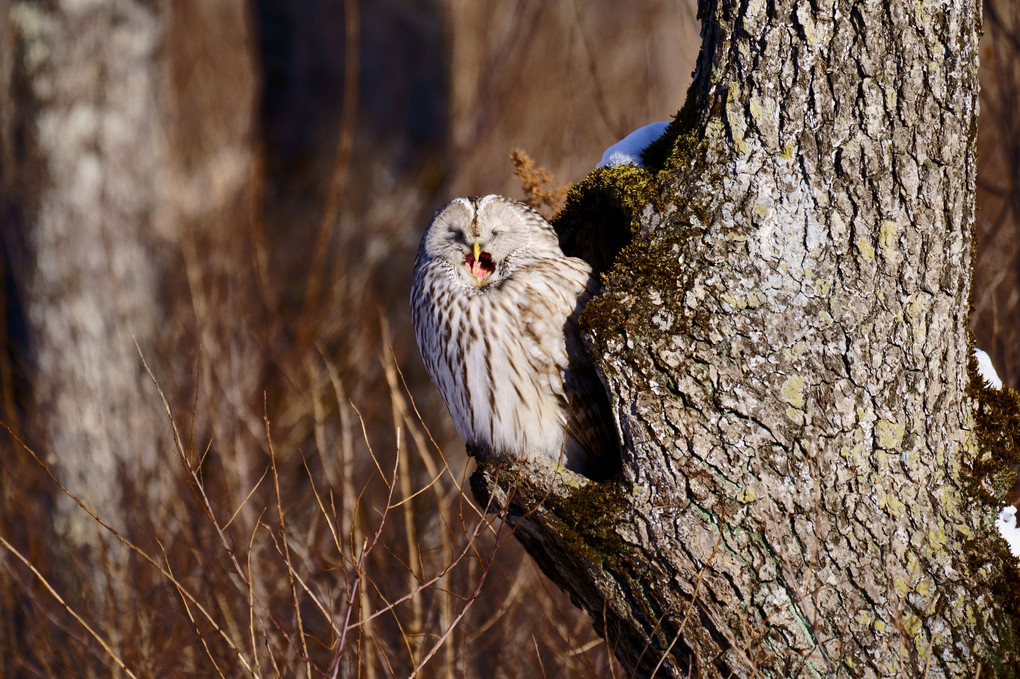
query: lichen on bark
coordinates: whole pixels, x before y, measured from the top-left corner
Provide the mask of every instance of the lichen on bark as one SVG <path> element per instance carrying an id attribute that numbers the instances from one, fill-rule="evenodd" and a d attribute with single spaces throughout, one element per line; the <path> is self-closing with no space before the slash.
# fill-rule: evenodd
<path id="1" fill-rule="evenodd" d="M 559 584 L 590 594 L 576 579 L 593 584 L 596 597 L 574 596 L 596 619 L 608 600 L 628 610 L 613 639 L 622 662 L 640 675 L 807 676 L 973 675 L 979 665 L 999 676 L 1016 676 L 1016 622 L 992 580 L 1003 567 L 987 506 L 975 512 L 965 472 L 983 459 L 969 387 L 969 307 L 973 220 L 978 7 L 973 0 L 954 0 L 934 8 L 911 3 L 787 2 L 702 3 L 704 47 L 689 97 L 667 139 L 648 152 L 649 169 L 590 175 L 568 200 L 568 217 L 557 223 L 567 252 L 582 232 L 604 228 L 602 196 L 617 196 L 612 219 L 620 246 L 612 261 L 595 267 L 604 274 L 603 292 L 582 313 L 581 322 L 607 383 L 626 447 L 620 489 L 630 506 L 615 526 L 624 554 L 646 565 L 626 578 L 592 576 L 561 550 L 552 569 Z M 538 538 L 526 544 L 533 555 L 544 547 Z"/>

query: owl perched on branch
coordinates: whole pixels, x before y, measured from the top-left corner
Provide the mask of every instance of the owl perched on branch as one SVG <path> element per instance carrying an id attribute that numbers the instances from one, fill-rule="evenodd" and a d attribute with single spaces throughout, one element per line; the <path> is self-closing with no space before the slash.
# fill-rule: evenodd
<path id="1" fill-rule="evenodd" d="M 472 446 L 496 455 L 544 455 L 589 478 L 604 479 L 617 472 L 620 465 L 619 444 L 606 392 L 583 347 L 577 324 L 577 313 L 592 294 L 591 268 L 582 260 L 563 255 L 551 224 L 525 204 L 499 195 L 454 199 L 438 212 L 424 233 L 416 258 L 411 299 L 412 318 L 421 355 L 434 384 L 439 389 L 460 435 Z"/>

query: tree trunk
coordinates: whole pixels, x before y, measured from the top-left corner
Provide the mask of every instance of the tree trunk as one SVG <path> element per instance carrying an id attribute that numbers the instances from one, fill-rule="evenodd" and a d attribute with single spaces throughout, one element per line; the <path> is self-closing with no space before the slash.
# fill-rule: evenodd
<path id="1" fill-rule="evenodd" d="M 38 427 L 31 437 L 60 471 L 67 484 L 100 511 L 116 508 L 123 471 L 152 470 L 169 440 L 157 400 L 140 399 L 138 394 L 151 394 L 135 345 L 150 347 L 159 319 L 156 221 L 164 204 L 162 173 L 167 155 L 157 105 L 158 65 L 156 59 L 163 21 L 149 3 L 120 0 L 108 3 L 70 3 L 12 2 L 9 32 L 14 38 L 13 89 L 4 99 L 13 106 L 6 122 L 17 138 L 8 137 L 4 172 L 10 202 L 20 211 L 15 223 L 5 223 L 5 241 L 20 237 L 25 250 L 14 258 L 14 276 L 22 289 L 31 362 L 30 379 Z"/>
<path id="2" fill-rule="evenodd" d="M 558 224 L 568 245 L 589 213 L 606 229 L 607 213 L 619 213 L 635 235 L 609 268 L 603 293 L 583 311 L 582 321 L 606 376 L 626 448 L 622 482 L 582 485 L 528 466 L 508 470 L 503 462 L 482 464 L 474 483 L 480 497 L 508 503 L 519 537 L 547 574 L 584 607 L 625 666 L 642 676 L 848 676 L 973 676 L 979 666 L 1009 675 L 1018 659 L 1014 632 L 987 581 L 1004 566 L 981 548 L 992 539 L 994 511 L 974 504 L 966 489 L 979 449 L 968 368 L 979 13 L 976 0 L 954 0 L 941 4 L 787 0 L 774 3 L 701 2 L 703 48 L 687 104 L 661 144 L 645 153 L 650 170 L 597 171 L 577 188 Z"/>
<path id="3" fill-rule="evenodd" d="M 104 518 L 138 516 L 129 506 L 141 496 L 154 517 L 169 488 L 165 476 L 172 445 L 166 414 L 142 362 L 142 354 L 158 373 L 170 363 L 179 369 L 171 384 L 183 385 L 198 367 L 197 346 L 222 359 L 209 327 L 227 324 L 204 304 L 215 293 L 202 277 L 228 279 L 227 263 L 245 262 L 238 225 L 250 210 L 251 142 L 255 88 L 246 6 L 235 0 L 203 0 L 163 4 L 134 0 L 53 3 L 19 0 L 0 4 L 10 41 L 1 54 L 4 105 L 0 107 L 2 235 L 8 280 L 18 292 L 24 327 L 23 346 L 15 347 L 24 380 L 16 408 L 5 403 L 10 425 L 23 429 L 30 444 L 44 454 L 69 488 Z M 58 521 L 76 542 L 91 541 L 101 529 L 66 498 L 58 497 Z M 197 249 L 215 263 L 198 275 Z M 194 392 L 184 385 L 183 400 L 190 401 Z M 207 374 L 226 369 L 222 360 Z M 9 314 L 6 326 L 19 325 Z"/>

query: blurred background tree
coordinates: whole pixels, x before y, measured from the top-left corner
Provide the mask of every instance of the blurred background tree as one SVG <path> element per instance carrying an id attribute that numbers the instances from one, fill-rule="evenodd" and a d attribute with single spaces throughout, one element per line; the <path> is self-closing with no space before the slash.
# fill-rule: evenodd
<path id="1" fill-rule="evenodd" d="M 459 490 L 467 460 L 411 341 L 406 301 L 417 239 L 434 210 L 455 195 L 497 192 L 521 196 L 508 154 L 522 147 L 561 184 L 579 180 L 598 160 L 602 149 L 640 125 L 671 117 L 681 105 L 700 42 L 694 2 L 409 1 L 75 0 L 0 0 L 0 239 L 5 320 L 0 337 L 1 418 L 13 435 L 0 442 L 0 588 L 0 675 L 107 675 L 113 662 L 96 637 L 139 674 L 240 674 L 330 667 L 341 641 L 334 622 L 354 610 L 341 666 L 351 673 L 407 674 L 439 643 L 428 673 L 443 676 L 601 675 L 614 667 L 584 618 L 545 581 L 511 541 L 489 562 L 496 531 L 474 539 L 471 510 Z M 1017 386 L 1018 362 L 1016 190 L 1020 153 L 1016 120 L 1018 12 L 1008 0 L 986 2 L 975 330 L 1008 384 Z M 138 550 L 126 548 L 61 492 L 26 447 Z M 398 499 L 428 489 L 387 513 L 393 468 L 400 469 Z M 216 614 L 193 621 L 194 607 L 178 585 Z M 164 392 L 179 433 L 177 445 L 156 385 Z M 177 586 L 139 554 L 153 556 L 178 578 Z M 363 551 L 382 519 L 378 548 Z M 85 631 L 70 611 L 85 615 L 96 635 Z M 472 554 L 447 571 L 464 544 Z M 66 608 L 53 598 L 42 578 L 66 599 Z M 413 415 L 412 396 L 428 430 Z"/>
<path id="2" fill-rule="evenodd" d="M 980 58 L 981 104 L 978 129 L 977 257 L 975 262 L 974 327 L 977 345 L 988 351 L 1006 385 L 1016 388 L 1020 385 L 1020 225 L 1020 80 L 1020 7 L 1015 3 L 998 0 L 985 0 L 984 5 L 984 31 Z"/>

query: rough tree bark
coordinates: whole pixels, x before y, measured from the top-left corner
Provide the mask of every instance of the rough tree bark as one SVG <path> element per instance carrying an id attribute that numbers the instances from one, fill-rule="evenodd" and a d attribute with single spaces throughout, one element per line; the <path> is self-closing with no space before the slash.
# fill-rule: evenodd
<path id="1" fill-rule="evenodd" d="M 994 513 L 969 501 L 967 472 L 980 454 L 968 373 L 979 13 L 976 0 L 940 3 L 781 0 L 773 3 L 701 2 L 703 49 L 687 103 L 661 145 L 645 153 L 650 169 L 595 172 L 577 188 L 559 225 L 566 246 L 580 239 L 572 227 L 629 220 L 633 238 L 608 270 L 603 294 L 586 308 L 581 319 L 604 370 L 627 449 L 622 482 L 586 485 L 567 474 L 504 462 L 482 463 L 474 480 L 478 497 L 508 503 L 519 538 L 548 575 L 586 609 L 626 667 L 642 676 L 841 676 L 956 676 L 1010 672 L 1017 660 L 1014 630 L 986 584 L 995 562 L 975 556 L 991 538 Z"/>

